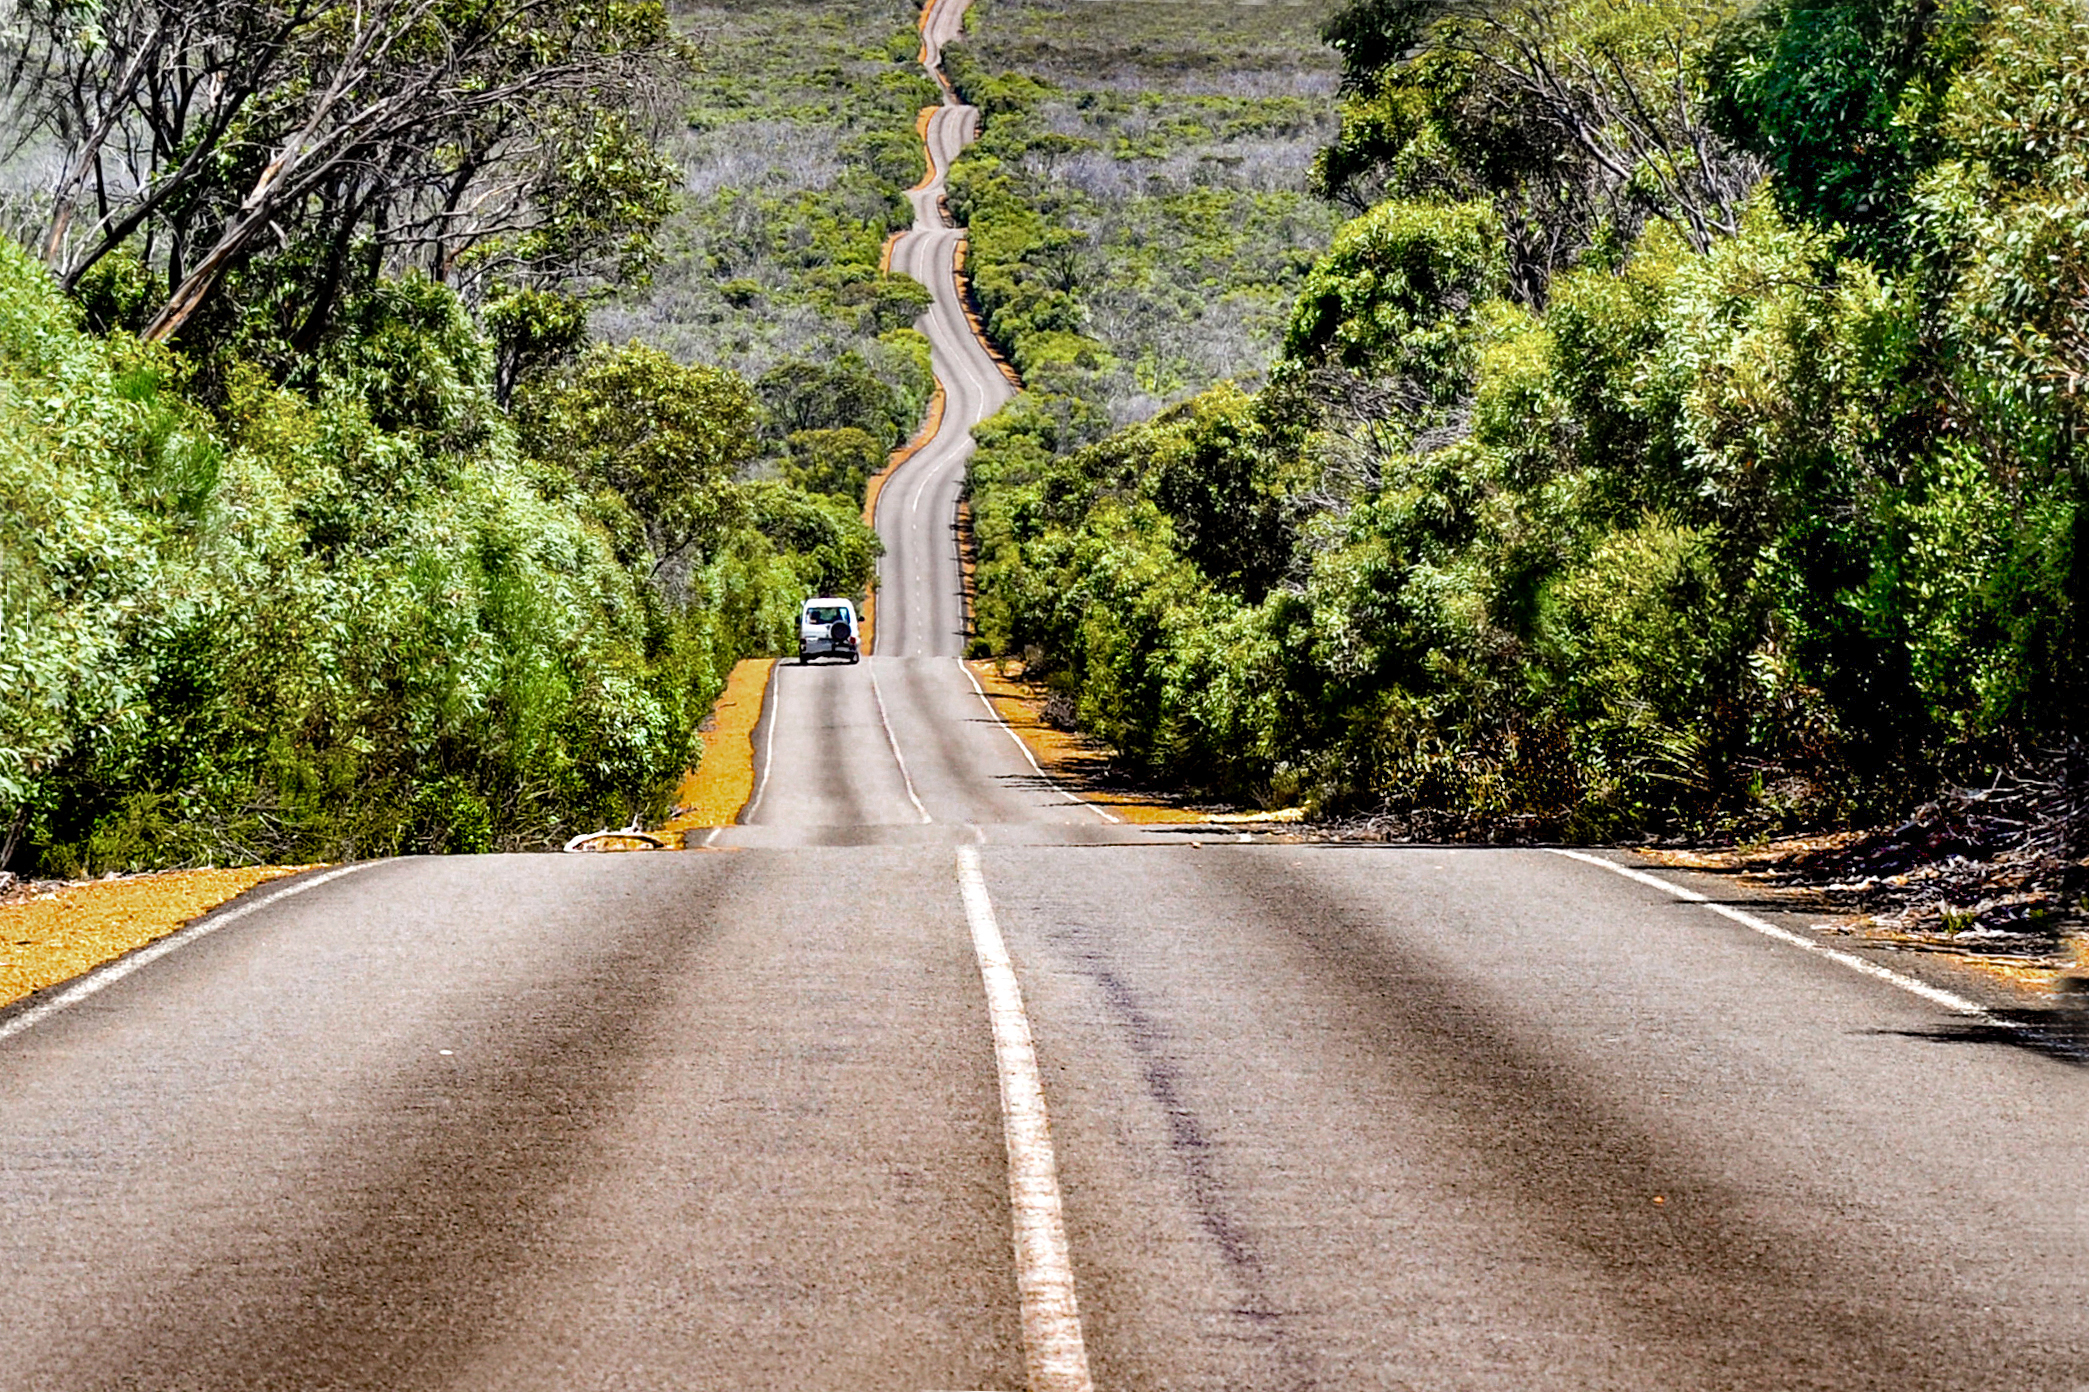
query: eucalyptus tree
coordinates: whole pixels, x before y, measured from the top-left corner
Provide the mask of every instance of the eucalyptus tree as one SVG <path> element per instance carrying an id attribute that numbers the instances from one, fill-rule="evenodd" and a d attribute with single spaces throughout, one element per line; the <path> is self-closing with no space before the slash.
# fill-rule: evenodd
<path id="1" fill-rule="evenodd" d="M 673 196 L 674 172 L 654 142 L 691 57 L 657 0 L 17 0 L 9 25 L 17 41 L 8 79 L 18 137 L 59 152 L 40 254 L 69 291 L 113 257 L 135 257 L 157 289 L 138 327 L 149 340 L 182 335 L 241 270 L 264 262 L 287 310 L 284 338 L 310 345 L 353 284 L 413 267 L 469 293 L 492 286 L 587 287 L 629 274 Z"/>
<path id="2" fill-rule="evenodd" d="M 1737 7 L 1731 0 L 1355 0 L 1331 18 L 1322 33 L 1344 60 L 1342 133 L 1315 161 L 1314 190 L 1361 213 L 1380 199 L 1488 198 L 1499 212 L 1510 251 L 1510 289 L 1525 303 L 1542 304 L 1548 279 L 1592 248 L 1626 246 L 1650 218 L 1667 220 L 1700 252 L 1738 229 L 1740 212 L 1765 172 L 1762 161 L 1716 131 L 1708 115 L 1702 53 Z"/>
<path id="3" fill-rule="evenodd" d="M 517 411 L 525 446 L 534 457 L 563 466 L 586 488 L 613 492 L 641 530 L 652 575 L 660 579 L 665 566 L 707 563 L 744 515 L 736 477 L 758 452 L 758 401 L 743 379 L 716 367 L 679 364 L 657 349 L 634 342 L 619 346 L 598 344 L 561 373 L 544 375 L 518 396 Z"/>

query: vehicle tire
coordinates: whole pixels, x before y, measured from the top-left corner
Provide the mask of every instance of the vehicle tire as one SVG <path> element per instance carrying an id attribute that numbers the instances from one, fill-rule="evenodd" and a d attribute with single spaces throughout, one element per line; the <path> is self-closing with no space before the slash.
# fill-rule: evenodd
<path id="1" fill-rule="evenodd" d="M 850 664 L 854 665 L 860 661 L 860 655 L 852 652 L 848 659 Z"/>

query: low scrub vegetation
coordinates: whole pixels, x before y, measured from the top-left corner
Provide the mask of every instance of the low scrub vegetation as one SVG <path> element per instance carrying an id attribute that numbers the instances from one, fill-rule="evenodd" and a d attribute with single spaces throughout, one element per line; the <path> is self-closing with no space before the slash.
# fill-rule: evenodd
<path id="1" fill-rule="evenodd" d="M 1313 34 L 1318 8 L 1205 3 L 1161 9 L 1135 0 L 992 0 L 968 12 L 969 37 L 946 52 L 945 67 L 960 95 L 983 113 L 980 135 L 949 173 L 949 208 L 969 235 L 968 272 L 988 333 L 1075 438 L 1088 441 L 1224 379 L 1258 381 L 1281 337 L 1288 305 L 1338 219 L 1305 191 L 1310 153 L 1335 133 L 1334 66 Z"/>
<path id="2" fill-rule="evenodd" d="M 794 433 L 856 429 L 888 449 L 912 433 L 933 390 L 926 341 L 911 326 L 929 302 L 926 288 L 879 269 L 884 242 L 913 219 L 905 192 L 925 170 L 914 122 L 919 109 L 940 100 L 940 92 L 918 65 L 917 7 L 909 0 L 769 0 L 748 6 L 689 5 L 677 11 L 680 26 L 702 42 L 704 77 L 666 146 L 681 169 L 681 200 L 663 224 L 653 274 L 595 309 L 593 327 L 603 339 L 649 343 L 679 359 L 727 368 L 754 383 L 767 410 L 759 474 L 823 475 L 787 442 Z"/>
<path id="3" fill-rule="evenodd" d="M 1723 4 L 1449 6 L 1418 0 L 1359 0 L 1326 25 L 1343 65 L 1339 131 L 1311 163 L 1316 191 L 1354 215 L 1299 283 L 1273 369 L 1255 391 L 1222 384 L 1105 439 L 1038 394 L 981 427 L 971 483 L 979 548 L 979 646 L 1025 657 L 1085 726 L 1152 773 L 1215 796 L 1345 811 L 1426 813 L 1436 830 L 1597 838 L 1816 824 L 1908 808 L 1939 786 L 2061 757 L 2085 700 L 2080 622 L 2089 291 L 2089 23 L 2073 0 L 1995 7 L 1790 0 L 1740 11 Z"/>
<path id="4" fill-rule="evenodd" d="M 25 56 L 4 78 L 10 135 L 61 177 L 4 205 L 19 240 L 0 242 L 0 867 L 69 875 L 158 866 L 532 847 L 663 810 L 669 787 L 699 752 L 693 733 L 737 658 L 787 647 L 804 593 L 864 591 L 877 545 L 859 519 L 861 455 L 901 432 L 926 388 L 926 347 L 904 327 L 919 290 L 875 276 L 876 229 L 866 225 L 872 274 L 820 283 L 859 339 L 812 374 L 761 376 L 589 332 L 589 314 L 609 291 L 644 285 L 681 182 L 670 138 L 695 51 L 658 6 L 628 5 L 605 17 L 558 5 L 457 15 L 409 3 L 306 7 L 288 28 L 253 31 L 254 7 L 123 0 L 86 26 L 70 7 L 20 7 Z M 350 121 L 330 106 L 333 76 L 353 67 L 385 120 Z"/>

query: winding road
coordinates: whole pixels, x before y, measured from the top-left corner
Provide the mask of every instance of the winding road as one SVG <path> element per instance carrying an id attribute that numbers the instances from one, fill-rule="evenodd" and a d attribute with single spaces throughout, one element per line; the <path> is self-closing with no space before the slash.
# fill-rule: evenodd
<path id="1" fill-rule="evenodd" d="M 1264 841 L 1121 826 L 1042 779 L 965 676 L 952 516 L 968 430 L 1008 389 L 965 325 L 932 184 L 894 262 L 936 291 L 927 323 L 948 402 L 943 433 L 894 476 L 877 509 L 887 551 L 877 653 L 859 666 L 779 666 L 757 736 L 759 784 L 743 819 L 691 854 L 405 858 L 274 884 L 75 987 L 0 1014 L 0 1391 L 38 1392 L 446 1389 L 1145 1392 L 1323 1389 L 2089 1389 L 2089 1081 L 2077 1054 L 2016 1020 L 1712 877 L 1634 869 L 1627 855 Z M 940 171 L 969 129 L 969 112 L 946 104 L 928 126 Z M 932 57 L 961 11 L 945 0 L 924 25 Z"/>

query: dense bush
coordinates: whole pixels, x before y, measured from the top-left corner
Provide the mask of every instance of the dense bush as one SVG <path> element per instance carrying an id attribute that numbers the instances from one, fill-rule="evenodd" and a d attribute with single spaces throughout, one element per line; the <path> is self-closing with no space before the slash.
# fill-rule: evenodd
<path id="1" fill-rule="evenodd" d="M 602 350 L 529 388 L 530 452 L 494 399 L 491 350 L 448 291 L 420 279 L 380 283 L 342 314 L 343 332 L 294 391 L 253 366 L 221 364 L 212 407 L 195 404 L 183 359 L 124 335 L 93 336 L 38 266 L 0 245 L 0 751 L 0 826 L 12 864 L 65 873 L 180 863 L 291 860 L 532 845 L 660 809 L 669 784 L 695 756 L 693 732 L 735 658 L 785 645 L 799 596 L 866 585 L 875 543 L 849 508 L 732 477 L 754 439 L 754 395 L 735 378 L 629 350 Z"/>
<path id="2" fill-rule="evenodd" d="M 1305 280 L 1280 363 L 1254 398 L 1223 388 L 1104 441 L 1085 443 L 1032 401 L 983 426 L 973 467 L 983 648 L 1024 654 L 1088 727 L 1155 772 L 1219 795 L 1343 808 L 1426 808 L 1474 826 L 1520 825 L 1591 838 L 1674 828 L 1758 827 L 1880 812 L 2062 743 L 2083 700 L 2079 630 L 2083 403 L 2089 368 L 2089 22 L 2066 0 L 2015 7 L 1980 24 L 1951 7 L 1872 7 L 1794 0 L 1713 29 L 1691 5 L 1639 10 L 1714 86 L 1661 118 L 1706 135 L 1689 181 L 1621 183 L 1587 151 L 1631 152 L 1598 131 L 1572 160 L 1544 160 L 1547 108 L 1472 94 L 1468 61 L 1517 22 L 1554 71 L 1613 84 L 1630 65 L 1563 61 L 1619 42 L 1617 29 L 1578 30 L 1573 6 L 1503 11 L 1477 28 L 1461 9 L 1377 0 L 1330 27 L 1352 57 L 1343 138 L 1319 168 L 1329 193 L 1381 190 Z M 1773 168 L 1764 189 L 1713 215 L 1754 147 Z M 1511 115 L 1536 143 L 1509 168 L 1493 141 Z"/>
<path id="3" fill-rule="evenodd" d="M 24 58 L 0 84 L 23 139 L 50 143 L 68 167 L 55 190 L 9 203 L 11 222 L 70 290 L 8 247 L 0 261 L 0 867 L 63 871 L 532 845 L 657 810 L 697 750 L 692 733 L 734 660 L 793 642 L 796 602 L 809 591 L 860 593 L 871 583 L 877 541 L 859 520 L 862 454 L 910 431 L 932 389 L 926 343 L 909 326 L 927 295 L 877 264 L 921 166 L 911 118 L 937 92 L 918 69 L 908 0 L 856 0 L 792 19 L 679 9 L 680 28 L 704 34 L 702 79 L 660 5 L 424 15 L 410 6 L 318 7 L 265 34 L 239 6 L 116 4 L 85 29 L 57 8 L 28 17 Z M 387 50 L 350 122 L 328 73 L 346 36 L 419 21 L 442 42 Z M 250 159 L 284 123 L 313 135 L 269 169 Z M 152 175 L 122 189 L 81 180 L 111 158 Z M 194 63 L 230 63 L 236 80 L 195 87 Z"/>

